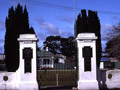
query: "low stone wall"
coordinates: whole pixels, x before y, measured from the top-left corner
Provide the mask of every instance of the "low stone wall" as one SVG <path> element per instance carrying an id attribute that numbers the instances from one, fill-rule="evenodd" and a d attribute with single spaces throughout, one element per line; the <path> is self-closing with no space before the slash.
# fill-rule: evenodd
<path id="1" fill-rule="evenodd" d="M 16 77 L 16 73 L 14 72 L 0 72 L 0 90 L 5 90 L 9 89 L 12 90 L 16 90 L 17 88 Z"/>
<path id="2" fill-rule="evenodd" d="M 106 71 L 106 84 L 107 88 L 120 88 L 120 70 L 110 70 Z"/>
<path id="3" fill-rule="evenodd" d="M 104 88 L 112 89 L 116 88 L 120 88 L 120 70 L 116 69 L 114 70 L 101 70 L 100 75 L 101 80 L 100 83 L 103 89 Z"/>
<path id="4" fill-rule="evenodd" d="M 36 83 L 34 80 L 32 81 L 19 81 L 19 77 L 17 76 L 20 75 L 16 72 L 0 72 L 0 90 L 39 90 L 37 89 L 38 87 L 37 81 Z M 29 72 L 26 76 L 30 77 L 29 76 Z M 24 78 L 27 79 L 26 77 Z"/>

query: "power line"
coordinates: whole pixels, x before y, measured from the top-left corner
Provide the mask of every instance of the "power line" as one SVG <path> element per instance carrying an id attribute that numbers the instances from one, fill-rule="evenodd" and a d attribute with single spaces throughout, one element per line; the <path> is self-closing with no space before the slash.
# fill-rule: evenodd
<path id="1" fill-rule="evenodd" d="M 40 6 L 48 8 L 56 8 L 69 11 L 75 11 L 75 16 L 77 12 L 77 11 L 81 11 L 83 9 L 81 8 L 77 8 L 76 5 L 76 0 L 75 3 L 75 7 L 73 7 L 61 5 L 49 3 L 44 2 L 35 0 L 26 0 L 24 1 L 24 0 L 20 2 L 26 2 L 32 5 L 36 6 Z M 120 12 L 104 11 L 102 10 L 94 10 L 92 11 L 96 11 L 101 14 L 114 14 L 117 15 L 115 14 L 120 15 Z M 87 11 L 91 9 L 85 9 Z"/>
<path id="2" fill-rule="evenodd" d="M 115 14 L 120 15 L 120 12 L 116 12 L 106 11 L 97 11 L 97 12 L 105 14 Z"/>
<path id="3" fill-rule="evenodd" d="M 32 0 L 31 0 L 26 3 L 29 3 L 36 6 L 37 4 L 39 6 L 40 5 L 44 7 L 46 7 L 57 8 L 66 10 L 70 11 L 74 11 L 75 8 L 67 6 L 60 5 L 48 3 L 40 1 Z"/>

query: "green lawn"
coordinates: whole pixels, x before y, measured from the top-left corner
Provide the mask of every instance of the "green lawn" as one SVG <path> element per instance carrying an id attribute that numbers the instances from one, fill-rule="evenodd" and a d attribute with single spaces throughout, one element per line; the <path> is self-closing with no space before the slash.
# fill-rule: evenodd
<path id="1" fill-rule="evenodd" d="M 69 70 L 46 70 L 48 71 L 43 70 L 39 70 L 38 73 L 38 80 L 39 86 L 58 86 L 56 85 L 61 86 L 76 86 L 77 82 L 77 75 L 76 70 L 72 69 L 74 70 L 71 70 L 67 69 Z M 57 74 L 58 76 L 58 83 L 57 80 Z"/>

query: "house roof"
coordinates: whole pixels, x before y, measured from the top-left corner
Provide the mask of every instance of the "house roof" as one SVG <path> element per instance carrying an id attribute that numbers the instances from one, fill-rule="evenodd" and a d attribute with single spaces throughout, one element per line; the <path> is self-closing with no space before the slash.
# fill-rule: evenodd
<path id="1" fill-rule="evenodd" d="M 101 61 L 110 61 L 109 57 L 101 57 Z"/>
<path id="2" fill-rule="evenodd" d="M 56 54 L 55 57 L 66 59 L 66 56 L 65 56 L 61 54 Z"/>
<path id="3" fill-rule="evenodd" d="M 37 54 L 38 58 L 45 58 L 43 59 L 47 58 L 51 58 L 55 55 L 54 54 L 48 51 L 38 51 Z"/>

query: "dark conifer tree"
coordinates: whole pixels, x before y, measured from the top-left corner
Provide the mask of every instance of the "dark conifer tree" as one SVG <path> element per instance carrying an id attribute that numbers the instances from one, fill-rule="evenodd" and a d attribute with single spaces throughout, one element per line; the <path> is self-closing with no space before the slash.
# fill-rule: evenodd
<path id="1" fill-rule="evenodd" d="M 81 14 L 79 14 L 77 18 L 76 22 L 75 26 L 76 24 L 76 29 L 75 33 L 76 31 L 76 36 L 80 33 L 87 33 L 85 32 L 90 33 L 95 33 L 95 34 L 98 38 L 96 42 L 96 51 L 97 55 L 96 53 L 97 63 L 98 68 L 99 67 L 101 56 L 101 49 L 102 51 L 101 45 L 101 41 L 100 26 L 100 22 L 98 17 L 97 12 L 89 10 L 88 12 L 88 16 L 87 17 L 86 10 L 81 10 Z"/>
<path id="2" fill-rule="evenodd" d="M 75 26 L 74 30 L 75 28 L 75 37 L 77 37 L 77 34 L 80 33 L 81 21 L 81 14 L 79 14 L 76 21 Z"/>
<path id="3" fill-rule="evenodd" d="M 87 25 L 88 27 L 87 23 L 88 25 L 87 21 L 87 17 L 86 10 L 81 10 L 81 12 L 78 16 L 76 22 L 75 26 L 76 25 L 75 29 L 76 27 L 76 32 L 75 30 L 77 36 L 78 33 L 87 32 L 88 28 Z"/>
<path id="4" fill-rule="evenodd" d="M 87 32 L 88 31 L 88 27 L 87 23 L 88 25 L 87 21 L 88 23 L 87 18 L 86 10 L 81 10 L 82 15 L 81 13 L 82 16 L 81 21 L 81 28 L 80 32 Z"/>
<path id="5" fill-rule="evenodd" d="M 89 10 L 88 13 L 88 32 L 90 32 L 95 33 L 95 34 L 98 38 L 96 41 L 96 50 L 97 54 L 96 55 L 97 63 L 98 67 L 99 67 L 101 56 L 102 49 L 101 44 L 101 40 L 100 27 L 100 21 L 98 17 L 97 12 Z"/>
<path id="6" fill-rule="evenodd" d="M 28 13 L 25 5 L 24 11 L 23 8 L 19 3 L 16 8 L 15 9 L 14 11 L 13 5 L 9 10 L 8 13 L 8 17 L 6 17 L 6 28 L 5 39 L 5 43 L 4 47 L 5 51 L 5 59 L 6 67 L 8 71 L 13 72 L 17 70 L 19 66 L 19 41 L 18 43 L 17 38 L 19 38 L 19 35 L 22 34 L 31 33 L 35 33 L 33 28 L 29 28 L 29 24 Z"/>

